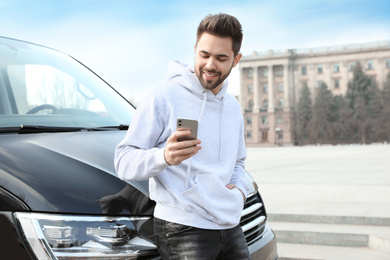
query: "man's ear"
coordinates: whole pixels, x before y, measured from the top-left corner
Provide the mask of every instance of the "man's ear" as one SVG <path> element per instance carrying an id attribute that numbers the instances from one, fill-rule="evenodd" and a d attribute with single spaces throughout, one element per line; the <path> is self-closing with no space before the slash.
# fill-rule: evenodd
<path id="1" fill-rule="evenodd" d="M 238 63 L 240 60 L 242 56 L 241 52 L 240 54 L 239 52 L 234 58 L 233 67 L 235 67 Z"/>

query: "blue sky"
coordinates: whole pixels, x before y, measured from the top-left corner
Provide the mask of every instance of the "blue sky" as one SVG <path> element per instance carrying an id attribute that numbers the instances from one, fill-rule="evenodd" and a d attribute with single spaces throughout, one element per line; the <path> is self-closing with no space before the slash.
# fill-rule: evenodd
<path id="1" fill-rule="evenodd" d="M 0 35 L 30 41 L 58 49 L 75 57 L 92 69 L 127 97 L 139 100 L 153 87 L 157 87 L 164 82 L 168 60 L 178 60 L 193 65 L 193 52 L 196 28 L 202 18 L 211 13 L 225 12 L 236 16 L 242 24 L 244 33 L 244 40 L 241 53 L 248 56 L 254 51 L 277 49 L 308 48 L 386 40 L 390 40 L 390 2 L 386 0 L 363 1 L 359 0 L 341 0 L 315 1 L 285 0 L 195 1 L 171 1 L 93 0 L 0 0 Z M 238 73 L 235 69 L 231 77 L 229 91 L 235 95 L 238 90 Z"/>

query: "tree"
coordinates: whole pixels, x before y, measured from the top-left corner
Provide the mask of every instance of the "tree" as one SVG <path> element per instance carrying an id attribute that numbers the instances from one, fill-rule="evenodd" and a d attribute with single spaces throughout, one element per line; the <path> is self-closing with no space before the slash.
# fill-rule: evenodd
<path id="1" fill-rule="evenodd" d="M 301 89 L 297 106 L 296 119 L 297 123 L 296 128 L 298 143 L 300 145 L 302 145 L 310 143 L 310 128 L 312 117 L 313 110 L 310 90 L 308 86 L 304 85 Z"/>
<path id="2" fill-rule="evenodd" d="M 382 107 L 382 112 L 379 120 L 381 123 L 381 130 L 380 135 L 382 139 L 388 141 L 386 142 L 390 142 L 390 72 L 389 72 L 386 79 L 382 92 L 382 103 L 381 101 Z"/>
<path id="3" fill-rule="evenodd" d="M 332 93 L 324 82 L 316 91 L 313 114 L 313 130 L 315 142 L 322 144 L 327 143 L 331 143 L 333 139 L 333 133 L 332 122 L 334 119 L 334 113 L 332 113 L 333 97 Z"/>
<path id="4" fill-rule="evenodd" d="M 345 98 L 341 95 L 336 95 L 338 96 L 334 96 L 333 101 L 332 126 L 333 131 L 334 143 L 351 143 L 353 134 L 352 121 L 352 111 Z"/>
<path id="5" fill-rule="evenodd" d="M 306 85 L 301 88 L 298 103 L 295 111 L 296 117 L 294 128 L 296 141 L 299 145 L 314 143 L 324 144 L 327 143 L 362 143 L 381 142 L 385 141 L 390 142 L 390 72 L 387 76 L 387 79 L 382 90 L 379 89 L 374 78 L 367 76 L 363 71 L 361 64 L 358 62 L 353 71 L 353 78 L 348 84 L 348 88 L 345 97 L 341 95 L 334 96 L 325 84 L 316 89 L 315 93 L 314 102 L 312 102 L 310 90 Z"/>
<path id="6" fill-rule="evenodd" d="M 369 98 L 367 104 L 367 112 L 369 117 L 368 120 L 368 141 L 373 142 L 384 141 L 381 137 L 382 127 L 383 123 L 381 120 L 383 112 L 382 93 L 379 89 L 376 83 L 371 78 L 371 83 L 369 87 Z"/>
<path id="7" fill-rule="evenodd" d="M 377 99 L 378 95 L 378 89 L 374 81 L 366 75 L 363 72 L 361 64 L 358 62 L 354 69 L 353 73 L 353 77 L 352 81 L 348 83 L 348 87 L 346 95 L 346 99 L 352 112 L 352 126 L 354 130 L 354 134 L 352 137 L 353 141 L 364 143 L 368 143 L 371 138 L 370 136 L 374 128 L 369 125 L 373 122 L 373 118 L 377 119 L 378 113 L 378 109 L 376 106 L 379 100 Z"/>

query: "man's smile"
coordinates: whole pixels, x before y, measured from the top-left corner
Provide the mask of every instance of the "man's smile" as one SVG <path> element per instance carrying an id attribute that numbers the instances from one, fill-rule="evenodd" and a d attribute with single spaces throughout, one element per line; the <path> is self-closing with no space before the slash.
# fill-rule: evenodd
<path id="1" fill-rule="evenodd" d="M 207 72 L 203 70 L 204 71 L 202 71 L 204 75 L 207 80 L 211 80 L 218 76 L 219 74 L 220 73 L 212 72 Z"/>

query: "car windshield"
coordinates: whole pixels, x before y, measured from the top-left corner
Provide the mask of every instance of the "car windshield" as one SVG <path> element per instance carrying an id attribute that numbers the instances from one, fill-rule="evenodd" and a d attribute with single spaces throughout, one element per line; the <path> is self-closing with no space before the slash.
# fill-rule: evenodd
<path id="1" fill-rule="evenodd" d="M 54 50 L 37 45 L 15 40 L 0 37 L 0 128 L 17 127 L 24 125 L 30 125 L 44 127 L 61 127 L 90 128 L 109 127 L 130 124 L 135 108 L 112 88 L 95 74 L 70 56 Z"/>

